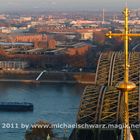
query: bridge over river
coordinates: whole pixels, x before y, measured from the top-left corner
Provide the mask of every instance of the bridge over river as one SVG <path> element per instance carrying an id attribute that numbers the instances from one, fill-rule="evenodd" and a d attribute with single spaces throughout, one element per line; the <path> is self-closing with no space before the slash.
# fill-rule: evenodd
<path id="1" fill-rule="evenodd" d="M 79 111 L 77 117 L 77 123 L 80 124 L 88 124 L 92 125 L 97 124 L 104 124 L 107 126 L 112 125 L 116 126 L 120 124 L 122 124 L 123 108 L 123 104 L 122 93 L 115 88 L 115 86 L 118 82 L 123 80 L 123 64 L 124 60 L 123 56 L 123 52 L 109 52 L 105 53 L 101 53 L 100 58 L 99 56 L 98 64 L 96 72 L 95 84 L 86 87 L 82 96 L 80 104 Z M 140 77 L 140 53 L 138 52 L 130 52 L 129 55 L 130 70 L 129 71 L 130 77 L 129 77 L 131 82 L 132 81 L 137 84 L 137 88 L 129 92 L 129 116 L 130 126 L 135 124 L 139 124 L 140 122 L 140 85 L 139 81 Z M 107 129 L 101 128 L 94 128 L 90 129 L 74 129 L 69 139 L 72 140 L 106 140 L 104 139 L 111 140 L 121 140 L 122 134 L 122 129 L 116 128 L 105 128 Z M 132 128 L 131 130 L 135 140 L 140 140 L 140 128 L 138 129 Z"/>

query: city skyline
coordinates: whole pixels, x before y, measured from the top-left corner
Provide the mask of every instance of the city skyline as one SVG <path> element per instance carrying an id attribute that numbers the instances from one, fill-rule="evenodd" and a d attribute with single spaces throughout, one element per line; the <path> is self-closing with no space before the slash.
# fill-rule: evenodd
<path id="1" fill-rule="evenodd" d="M 92 10 L 94 11 L 99 10 L 104 8 L 108 10 L 108 11 L 117 10 L 121 10 L 125 5 L 125 0 L 118 0 L 120 1 L 114 0 L 107 0 L 104 2 L 101 0 L 95 1 L 97 0 L 85 0 L 87 1 L 79 0 L 75 1 L 75 0 L 68 1 L 64 0 L 28 0 L 21 1 L 17 0 L 0 0 L 1 4 L 0 5 L 0 11 L 38 11 L 71 11 L 88 10 Z M 129 8 L 133 9 L 134 8 L 139 8 L 140 1 L 136 0 L 128 0 L 128 4 Z"/>

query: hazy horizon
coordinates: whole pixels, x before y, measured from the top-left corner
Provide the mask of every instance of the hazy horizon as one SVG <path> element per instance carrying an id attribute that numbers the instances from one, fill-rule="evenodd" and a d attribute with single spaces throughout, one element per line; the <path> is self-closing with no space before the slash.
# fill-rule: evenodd
<path id="1" fill-rule="evenodd" d="M 125 0 L 105 0 L 105 2 L 102 1 L 104 0 L 84 0 L 86 1 L 80 0 L 59 0 L 22 0 L 24 1 L 18 0 L 0 0 L 0 12 L 5 11 L 5 12 L 8 11 L 8 12 L 11 11 L 70 11 L 91 10 L 95 11 L 97 10 L 104 9 L 102 8 L 109 10 L 107 11 L 111 11 L 113 10 L 118 11 L 122 9 L 125 5 Z M 128 0 L 128 5 L 130 9 L 139 8 L 140 2 L 139 0 Z"/>

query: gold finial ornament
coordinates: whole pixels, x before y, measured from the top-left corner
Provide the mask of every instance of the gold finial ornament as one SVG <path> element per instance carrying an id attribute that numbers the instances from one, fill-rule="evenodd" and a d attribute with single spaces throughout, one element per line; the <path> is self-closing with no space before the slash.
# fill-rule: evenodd
<path id="1" fill-rule="evenodd" d="M 111 39 L 112 37 L 112 32 L 110 30 L 109 33 L 106 34 L 107 37 Z"/>
<path id="2" fill-rule="evenodd" d="M 129 37 L 136 37 L 140 36 L 140 34 L 133 34 L 129 33 L 128 20 L 129 15 L 129 11 L 127 5 L 126 6 L 126 7 L 123 12 L 124 16 L 124 32 L 122 33 L 114 33 L 110 32 L 105 35 L 109 37 L 109 38 L 116 37 L 123 37 L 124 43 L 124 80 L 120 82 L 116 85 L 116 88 L 122 92 L 124 101 L 123 103 L 124 105 L 124 117 L 123 115 L 124 119 L 123 122 L 125 126 L 128 126 L 124 128 L 123 135 L 123 140 L 130 140 L 130 137 L 132 137 L 130 130 L 129 123 L 129 116 L 128 99 L 128 92 L 132 90 L 137 87 L 136 86 L 135 83 L 129 81 L 129 66 L 128 53 Z"/>
<path id="3" fill-rule="evenodd" d="M 136 88 L 136 85 L 132 82 L 128 81 L 126 84 L 124 81 L 119 82 L 116 86 L 116 88 L 122 91 L 130 91 Z"/>

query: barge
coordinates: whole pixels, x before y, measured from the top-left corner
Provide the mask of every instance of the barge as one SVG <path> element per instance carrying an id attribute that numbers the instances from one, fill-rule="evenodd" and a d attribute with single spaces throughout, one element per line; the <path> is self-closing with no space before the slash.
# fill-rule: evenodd
<path id="1" fill-rule="evenodd" d="M 23 103 L 17 102 L 0 102 L 0 111 L 9 111 L 18 112 L 22 112 L 33 111 L 33 104 L 32 103 L 22 102 Z"/>

